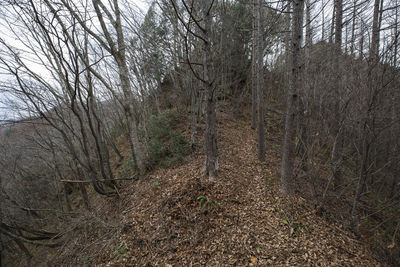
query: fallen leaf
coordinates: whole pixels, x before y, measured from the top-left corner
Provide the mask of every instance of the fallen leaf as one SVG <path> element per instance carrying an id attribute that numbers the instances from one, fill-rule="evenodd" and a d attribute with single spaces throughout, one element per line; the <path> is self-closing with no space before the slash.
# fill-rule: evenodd
<path id="1" fill-rule="evenodd" d="M 387 246 L 387 249 L 393 249 L 395 245 L 394 239 L 391 244 Z"/>
<path id="2" fill-rule="evenodd" d="M 255 257 L 251 257 L 250 261 L 251 259 L 251 263 L 256 264 L 258 261 L 259 260 Z"/>

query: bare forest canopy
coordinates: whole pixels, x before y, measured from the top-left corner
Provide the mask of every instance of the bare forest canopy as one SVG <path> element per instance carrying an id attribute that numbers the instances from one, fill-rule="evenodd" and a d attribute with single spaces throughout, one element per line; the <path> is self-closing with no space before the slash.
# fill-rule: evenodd
<path id="1" fill-rule="evenodd" d="M 243 149 L 256 157 L 254 168 L 261 166 L 276 170 L 275 184 L 263 184 L 279 191 L 278 199 L 305 198 L 311 211 L 350 233 L 370 247 L 380 264 L 400 265 L 399 229 L 400 225 L 400 118 L 399 0 L 296 0 L 284 1 L 244 0 L 154 0 L 143 3 L 138 0 L 5 0 L 0 2 L 0 266 L 36 265 L 57 263 L 87 265 L 96 264 L 96 257 L 80 259 L 77 250 L 101 244 L 100 252 L 113 248 L 115 261 L 123 260 L 127 249 L 124 241 L 115 245 L 119 225 L 108 221 L 111 210 L 116 218 L 124 202 L 123 192 L 134 192 L 159 168 L 173 170 L 197 154 L 202 160 L 201 174 L 189 183 L 203 189 L 221 181 L 231 153 L 219 148 L 229 120 L 234 120 L 244 127 L 248 124 L 256 146 Z M 193 200 L 208 210 L 222 209 L 219 202 L 202 194 Z M 289 229 L 299 229 L 287 219 L 283 219 Z M 262 263 L 261 258 L 251 257 L 251 264 Z M 159 187 L 157 180 L 152 186 Z"/>

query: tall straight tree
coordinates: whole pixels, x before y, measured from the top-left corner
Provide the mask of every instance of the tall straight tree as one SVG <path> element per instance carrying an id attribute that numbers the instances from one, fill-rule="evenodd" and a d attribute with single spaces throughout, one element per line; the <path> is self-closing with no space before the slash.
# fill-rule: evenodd
<path id="1" fill-rule="evenodd" d="M 311 20 L 311 5 L 310 0 L 305 0 L 306 18 L 305 24 L 306 32 L 305 42 L 304 49 L 304 58 L 303 81 L 303 85 L 302 90 L 299 94 L 298 111 L 298 141 L 299 139 L 297 152 L 301 160 L 301 166 L 303 170 L 307 171 L 308 151 L 308 142 L 307 115 L 309 114 L 308 109 L 308 104 L 310 100 L 308 99 L 310 91 L 310 79 L 309 75 L 310 57 L 310 52 L 312 43 Z"/>
<path id="2" fill-rule="evenodd" d="M 353 227 L 356 226 L 356 219 L 358 203 L 362 193 L 368 176 L 370 171 L 370 155 L 371 145 L 370 136 L 371 134 L 370 129 L 373 124 L 371 118 L 372 106 L 374 102 L 377 89 L 380 86 L 378 82 L 378 70 L 374 69 L 379 62 L 379 44 L 380 22 L 379 24 L 380 16 L 380 9 L 383 8 L 383 0 L 375 0 L 374 3 L 372 30 L 372 35 L 368 61 L 367 82 L 367 88 L 366 92 L 363 96 L 361 104 L 362 111 L 361 128 L 360 127 L 361 133 L 361 148 L 360 146 L 361 156 L 359 174 L 358 180 L 351 213 L 351 222 Z"/>
<path id="3" fill-rule="evenodd" d="M 211 43 L 211 26 L 212 20 L 211 11 L 214 1 L 206 0 L 202 0 L 203 31 L 203 83 L 205 87 L 206 97 L 206 122 L 205 145 L 205 155 L 206 157 L 204 169 L 204 175 L 208 176 L 211 178 L 215 177 L 218 166 L 217 135 L 216 137 L 216 116 L 213 78 L 211 77 L 212 73 Z"/>
<path id="4" fill-rule="evenodd" d="M 372 32 L 372 36 L 369 57 L 371 64 L 375 64 L 378 59 L 379 51 L 379 45 L 380 25 L 380 14 L 381 10 L 383 7 L 383 1 L 381 0 L 375 0 L 374 3 L 373 19 Z"/>
<path id="5" fill-rule="evenodd" d="M 263 9 L 262 0 L 258 0 L 257 25 L 257 86 L 257 116 L 258 120 L 257 124 L 258 148 L 258 159 L 261 161 L 265 161 L 265 142 L 264 127 L 265 129 L 264 122 L 264 105 L 263 82 L 263 24 L 262 26 L 263 18 Z"/>
<path id="6" fill-rule="evenodd" d="M 355 37 L 356 23 L 357 5 L 357 0 L 353 0 L 352 18 L 351 38 L 350 43 L 351 41 L 350 48 L 350 53 L 353 57 L 354 56 L 355 44 Z"/>
<path id="7" fill-rule="evenodd" d="M 211 0 L 202 0 L 200 3 L 200 14 L 201 18 L 197 18 L 192 6 L 190 9 L 185 0 L 181 0 L 187 12 L 189 18 L 189 22 L 185 22 L 183 17 L 178 10 L 178 6 L 174 0 L 169 0 L 172 6 L 178 19 L 185 28 L 188 34 L 190 34 L 202 42 L 202 75 L 197 73 L 188 57 L 188 63 L 192 72 L 197 79 L 201 81 L 205 92 L 206 110 L 206 127 L 204 143 L 205 151 L 205 162 L 202 174 L 210 178 L 214 178 L 218 169 L 218 155 L 217 144 L 216 121 L 215 98 L 214 94 L 215 90 L 215 86 L 212 67 L 213 67 L 212 54 L 212 33 L 211 29 L 212 21 L 212 17 L 211 12 L 215 1 Z M 192 23 L 195 25 L 195 29 L 190 28 Z"/>
<path id="8" fill-rule="evenodd" d="M 285 115 L 285 122 L 282 162 L 280 191 L 284 194 L 289 194 L 292 190 L 295 153 L 296 124 L 298 97 L 298 93 L 302 85 L 301 78 L 301 70 L 302 66 L 301 53 L 301 49 L 303 18 L 304 0 L 293 0 L 292 32 L 290 51 L 290 58 L 291 70 L 289 82 L 289 87 L 287 93 L 287 99 Z"/>
<path id="9" fill-rule="evenodd" d="M 333 94 L 334 102 L 334 115 L 335 117 L 333 121 L 333 133 L 335 140 L 333 149 L 332 154 L 332 167 L 334 182 L 336 188 L 342 184 L 343 176 L 341 169 L 341 164 L 343 145 L 343 137 L 340 128 L 341 119 L 340 104 L 341 78 L 342 76 L 340 70 L 340 63 L 342 40 L 342 29 L 343 5 L 342 0 L 335 0 L 335 9 L 336 13 L 335 20 L 335 52 L 333 64 L 334 76 L 334 90 Z"/>
<path id="10" fill-rule="evenodd" d="M 253 32 L 252 49 L 252 120 L 251 125 L 252 129 L 256 129 L 257 119 L 257 12 L 257 1 L 259 0 L 253 0 L 253 29 L 252 34 Z"/>

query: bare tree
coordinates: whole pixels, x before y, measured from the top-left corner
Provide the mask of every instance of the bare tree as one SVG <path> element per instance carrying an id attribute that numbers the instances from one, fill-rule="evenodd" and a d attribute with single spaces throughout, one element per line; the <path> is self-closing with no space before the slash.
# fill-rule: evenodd
<path id="1" fill-rule="evenodd" d="M 335 138 L 332 154 L 332 168 L 334 179 L 335 186 L 338 187 L 342 185 L 343 175 L 341 169 L 342 160 L 343 138 L 341 131 L 341 109 L 340 105 L 341 99 L 341 84 L 342 75 L 340 71 L 340 60 L 342 53 L 342 19 L 343 15 L 342 0 L 336 0 L 335 3 L 335 31 L 335 52 L 333 64 L 334 76 L 334 91 L 333 95 L 334 99 L 334 116 L 332 129 L 334 138 Z"/>
<path id="2" fill-rule="evenodd" d="M 295 153 L 296 123 L 299 88 L 302 88 L 301 79 L 301 45 L 303 20 L 304 0 L 294 0 L 293 5 L 292 32 L 290 52 L 290 57 L 291 71 L 289 87 L 288 89 L 285 115 L 285 119 L 282 162 L 280 191 L 284 194 L 290 194 L 293 188 L 294 170 Z"/>
<path id="3" fill-rule="evenodd" d="M 84 20 L 80 16 L 78 12 L 71 3 L 66 0 L 61 0 L 62 4 L 67 8 L 70 13 L 78 22 L 83 29 L 101 45 L 114 59 L 117 65 L 119 78 L 124 96 L 124 98 L 120 101 L 125 109 L 128 125 L 129 135 L 132 148 L 132 153 L 138 168 L 140 171 L 144 171 L 145 167 L 145 156 L 139 140 L 138 125 L 135 114 L 136 112 L 135 103 L 136 101 L 132 90 L 126 52 L 126 44 L 124 34 L 122 29 L 121 12 L 119 6 L 118 0 L 114 0 L 112 3 L 112 13 L 102 1 L 98 0 L 93 0 L 92 2 L 96 15 L 101 27 L 104 38 L 99 34 L 90 29 Z M 62 21 L 56 10 L 48 0 L 44 0 L 47 5 L 62 25 Z M 103 14 L 105 14 L 116 34 L 116 40 L 114 40 Z M 101 76 L 96 72 L 89 65 L 88 68 L 98 79 Z"/>
<path id="4" fill-rule="evenodd" d="M 252 118 L 251 127 L 256 130 L 257 124 L 257 44 L 257 10 L 258 6 L 257 4 L 257 0 L 253 0 L 253 13 L 252 28 L 253 26 L 252 35 Z"/>
<path id="5" fill-rule="evenodd" d="M 264 92 L 263 94 L 264 86 L 264 78 L 263 74 L 264 70 L 264 52 L 263 23 L 263 13 L 264 13 L 262 0 L 258 0 L 258 7 L 256 25 L 257 23 L 257 54 L 256 58 L 257 64 L 256 63 L 257 73 L 257 127 L 258 153 L 258 159 L 261 161 L 265 161 L 265 137 L 264 114 Z"/>

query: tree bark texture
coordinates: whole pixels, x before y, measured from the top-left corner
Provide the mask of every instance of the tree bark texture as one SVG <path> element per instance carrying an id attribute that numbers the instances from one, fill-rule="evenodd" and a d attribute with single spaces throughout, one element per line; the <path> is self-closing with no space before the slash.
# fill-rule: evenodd
<path id="1" fill-rule="evenodd" d="M 343 141 L 343 137 L 341 131 L 341 114 L 340 110 L 341 88 L 341 78 L 342 76 L 340 70 L 340 60 L 342 52 L 341 50 L 342 36 L 342 19 L 343 15 L 342 0 L 335 0 L 336 19 L 335 46 L 335 54 L 333 58 L 334 82 L 333 94 L 334 108 L 334 115 L 332 129 L 333 127 L 333 134 L 335 138 L 334 145 L 332 153 L 332 169 L 334 180 L 334 184 L 336 188 L 342 185 L 343 181 L 343 176 L 341 168 L 342 160 Z"/>
<path id="2" fill-rule="evenodd" d="M 265 161 L 265 139 L 264 106 L 264 102 L 263 85 L 264 87 L 263 78 L 263 18 L 263 9 L 262 0 L 258 0 L 257 25 L 257 86 L 257 95 L 258 101 L 257 110 L 258 124 L 257 128 L 258 152 L 258 159 L 261 161 Z"/>
<path id="3" fill-rule="evenodd" d="M 290 82 L 287 94 L 287 99 L 285 117 L 285 122 L 283 146 L 282 164 L 281 173 L 281 180 L 280 191 L 284 194 L 288 194 L 292 192 L 294 164 L 295 158 L 295 152 L 296 124 L 298 96 L 299 88 L 301 88 L 301 55 L 300 51 L 301 47 L 303 19 L 304 0 L 294 0 L 293 5 L 292 31 L 291 50 L 290 48 L 291 57 L 291 74 L 289 82 Z"/>
<path id="4" fill-rule="evenodd" d="M 205 163 L 204 175 L 213 178 L 216 176 L 216 172 L 218 168 L 217 134 L 216 131 L 216 116 L 214 92 L 213 79 L 211 76 L 212 72 L 211 45 L 211 28 L 212 18 L 210 13 L 211 11 L 211 0 L 203 0 L 202 13 L 204 22 L 203 27 L 203 75 L 206 97 L 206 122 L 205 145 L 205 154 L 206 158 Z"/>
<path id="5" fill-rule="evenodd" d="M 259 0 L 253 0 L 253 30 L 252 35 L 253 33 L 252 48 L 252 119 L 251 126 L 254 130 L 257 126 L 257 51 L 257 1 Z"/>

